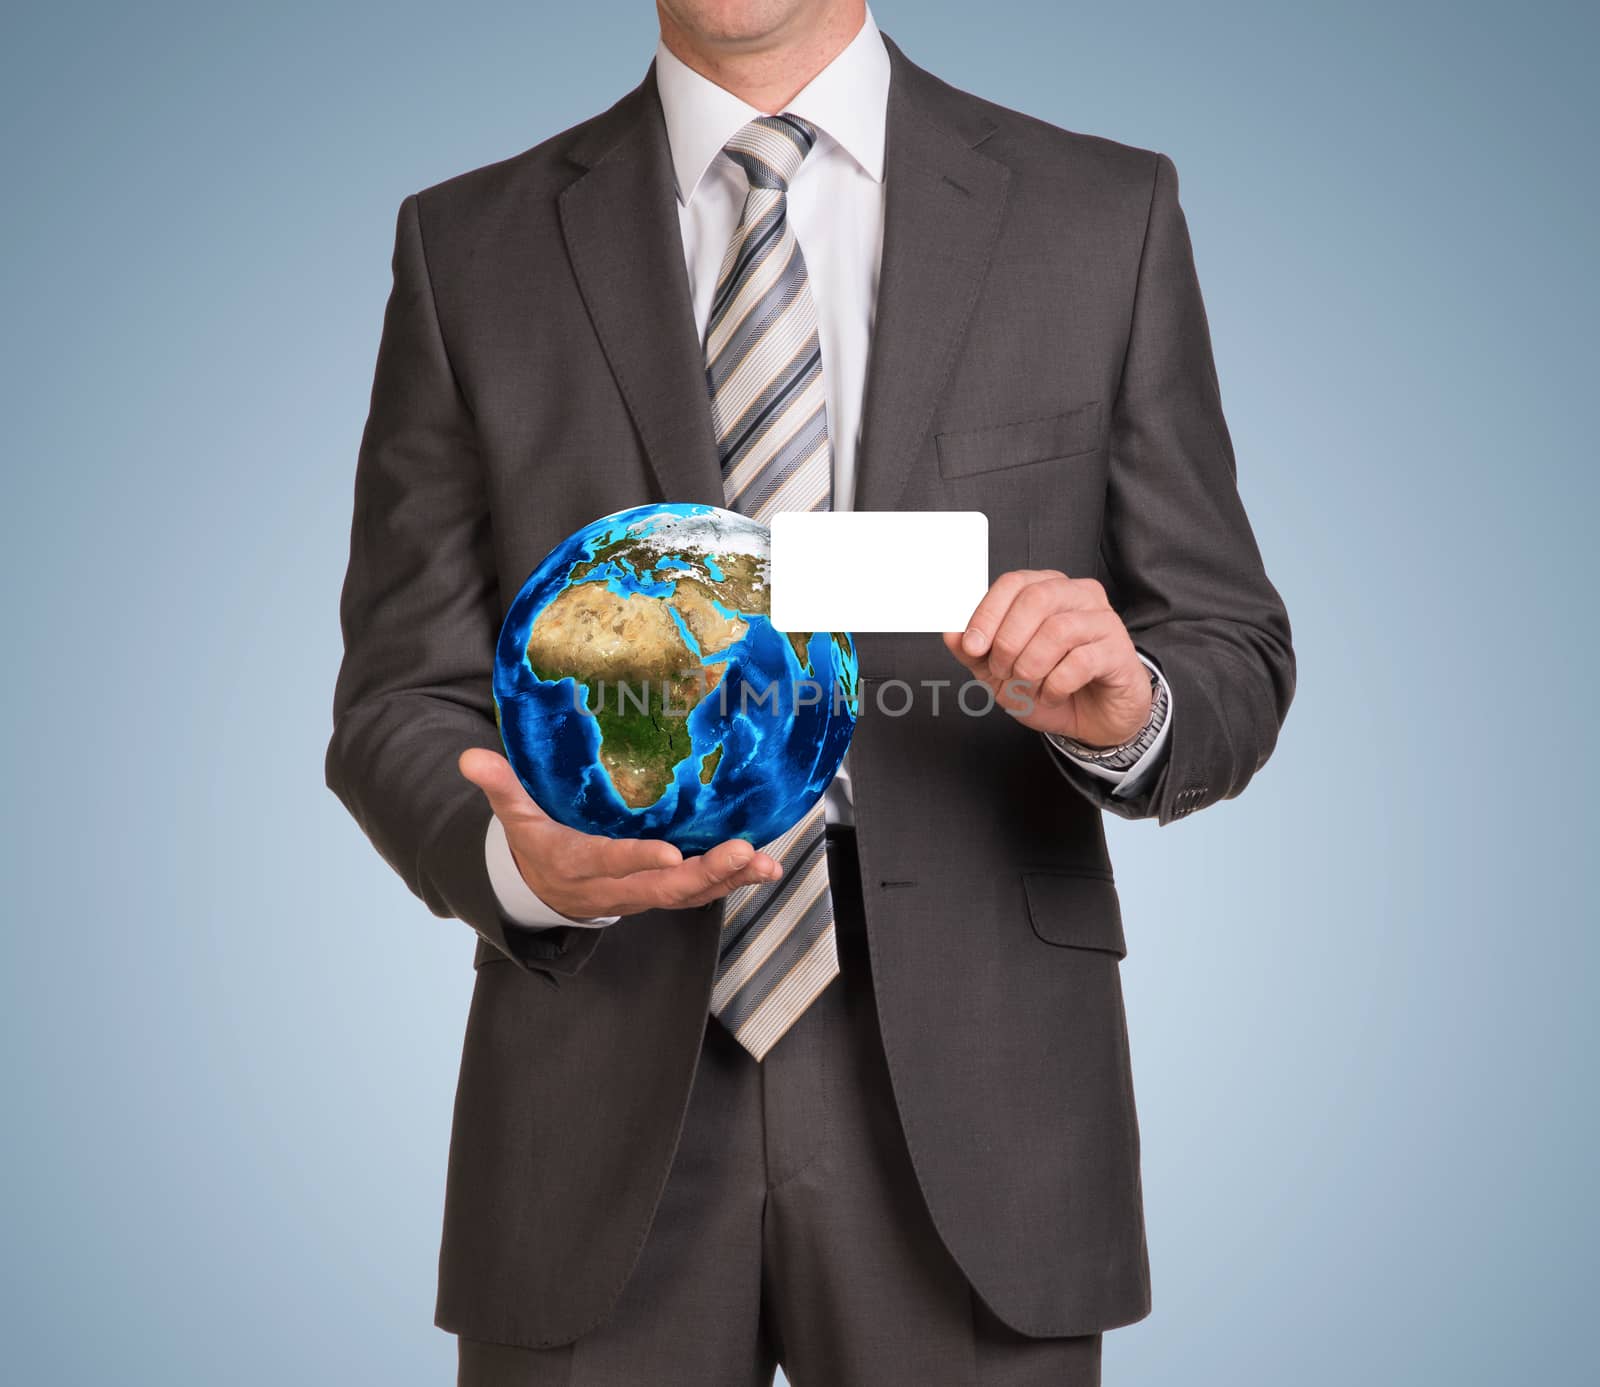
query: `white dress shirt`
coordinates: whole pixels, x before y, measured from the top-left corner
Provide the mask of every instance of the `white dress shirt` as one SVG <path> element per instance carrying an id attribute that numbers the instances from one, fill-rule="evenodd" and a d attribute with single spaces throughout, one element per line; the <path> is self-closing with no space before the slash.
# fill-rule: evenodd
<path id="1" fill-rule="evenodd" d="M 787 215 L 802 252 L 816 305 L 833 467 L 831 508 L 852 509 L 863 399 L 880 270 L 884 220 L 884 159 L 890 60 L 869 7 L 857 36 L 783 108 L 817 127 L 818 139 L 787 188 Z M 674 165 L 678 214 L 697 329 L 703 337 L 724 252 L 739 223 L 748 188 L 745 172 L 722 151 L 729 138 L 762 112 L 687 66 L 658 40 L 655 73 Z M 532 927 L 566 924 L 607 925 L 619 916 L 577 921 L 553 911 L 528 887 L 517 866 L 497 817 L 491 817 L 486 845 L 489 874 L 500 905 L 513 921 Z M 1086 771 L 1116 783 L 1114 795 L 1130 795 L 1158 761 L 1173 720 L 1168 688 L 1169 714 L 1156 739 L 1132 767 L 1119 772 L 1073 757 Z M 848 756 L 824 797 L 828 823 L 853 823 Z M 1055 755 L 1072 756 L 1069 750 L 1046 738 Z"/>

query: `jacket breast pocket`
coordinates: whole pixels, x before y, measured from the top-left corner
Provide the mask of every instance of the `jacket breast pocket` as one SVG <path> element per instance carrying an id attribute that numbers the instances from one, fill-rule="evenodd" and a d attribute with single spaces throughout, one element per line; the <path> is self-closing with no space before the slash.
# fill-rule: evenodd
<path id="1" fill-rule="evenodd" d="M 1090 401 L 1060 413 L 974 429 L 941 432 L 935 436 L 940 474 L 948 479 L 1007 469 L 1094 452 L 1101 446 L 1101 413 L 1099 401 Z"/>
<path id="2" fill-rule="evenodd" d="M 1025 870 L 1022 875 L 1033 930 L 1042 941 L 1059 946 L 1101 951 L 1120 959 L 1128 953 L 1117 891 L 1111 875 L 1091 869 L 1060 869 Z"/>

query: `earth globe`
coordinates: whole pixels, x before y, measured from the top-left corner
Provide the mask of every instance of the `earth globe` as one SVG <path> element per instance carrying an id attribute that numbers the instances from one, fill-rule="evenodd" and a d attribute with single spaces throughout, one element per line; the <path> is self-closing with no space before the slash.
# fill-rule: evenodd
<path id="1" fill-rule="evenodd" d="M 780 632 L 770 623 L 770 532 L 748 517 L 709 505 L 664 503 L 637 507 L 598 519 L 566 539 L 534 569 L 511 605 L 498 636 L 493 682 L 496 717 L 508 760 L 533 800 L 556 821 L 587 833 L 668 840 L 689 856 L 736 836 L 764 846 L 798 822 L 825 792 L 848 750 L 858 711 L 858 663 L 852 636 L 843 632 Z"/>

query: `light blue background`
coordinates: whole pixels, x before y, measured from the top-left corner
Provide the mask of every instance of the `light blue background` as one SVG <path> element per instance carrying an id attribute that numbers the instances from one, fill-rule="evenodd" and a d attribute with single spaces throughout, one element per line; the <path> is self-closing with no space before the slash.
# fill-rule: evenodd
<path id="1" fill-rule="evenodd" d="M 1277 753 L 1246 795 L 1168 828 L 1111 823 L 1132 948 L 1124 965 L 1143 1133 L 1155 1311 L 1105 1344 L 1108 1384 L 1560 1384 L 1594 1380 L 1590 1299 L 1596 1285 L 1596 909 L 1579 865 L 1592 837 L 1595 462 L 1590 407 L 1596 375 L 1594 9 L 1576 5 L 880 3 L 874 12 L 912 58 L 957 84 L 1061 124 L 1168 152 L 1180 170 L 1247 507 L 1294 624 L 1301 686 Z M 370 848 L 322 782 L 350 501 L 399 200 L 418 187 L 519 150 L 607 106 L 642 76 L 655 40 L 650 6 L 608 4 L 54 5 L 7 17 L 3 62 L 5 467 L 4 906 L 0 1378 L 26 1384 L 435 1384 L 453 1380 L 453 1341 L 430 1326 L 450 1101 L 471 977 L 469 932 L 428 915 Z"/>

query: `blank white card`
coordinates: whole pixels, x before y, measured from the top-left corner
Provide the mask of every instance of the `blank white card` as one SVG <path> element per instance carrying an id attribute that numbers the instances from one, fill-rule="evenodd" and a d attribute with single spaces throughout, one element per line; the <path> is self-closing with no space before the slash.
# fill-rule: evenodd
<path id="1" fill-rule="evenodd" d="M 962 630 L 988 587 L 988 520 L 982 512 L 841 511 L 831 512 L 780 511 L 771 520 L 771 620 L 780 631 L 937 632 Z"/>

